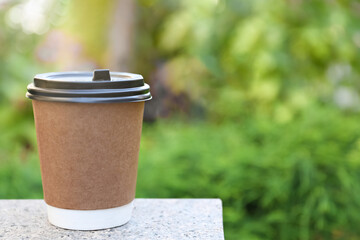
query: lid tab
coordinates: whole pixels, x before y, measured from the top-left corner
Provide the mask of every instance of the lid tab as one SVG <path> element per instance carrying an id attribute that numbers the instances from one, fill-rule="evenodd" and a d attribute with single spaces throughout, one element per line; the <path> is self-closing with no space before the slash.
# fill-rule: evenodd
<path id="1" fill-rule="evenodd" d="M 93 78 L 92 81 L 111 81 L 109 69 L 96 69 L 98 70 L 94 70 L 93 74 Z"/>

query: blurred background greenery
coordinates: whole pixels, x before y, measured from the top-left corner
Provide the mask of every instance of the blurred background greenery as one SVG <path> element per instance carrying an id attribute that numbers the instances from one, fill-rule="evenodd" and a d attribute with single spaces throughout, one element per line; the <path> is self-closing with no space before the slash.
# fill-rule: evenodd
<path id="1" fill-rule="evenodd" d="M 225 235 L 227 239 L 360 239 L 360 80 L 360 2 L 353 0 L 196 0 L 137 0 L 87 0 L 26 0 L 22 1 L 0 0 L 0 198 L 42 198 L 41 180 L 31 102 L 24 97 L 27 85 L 35 74 L 49 71 L 92 70 L 96 68 L 109 68 L 113 71 L 128 71 L 142 74 L 151 87 L 153 98 L 146 106 L 138 176 L 137 197 L 196 198 L 221 198 L 223 202 Z"/>

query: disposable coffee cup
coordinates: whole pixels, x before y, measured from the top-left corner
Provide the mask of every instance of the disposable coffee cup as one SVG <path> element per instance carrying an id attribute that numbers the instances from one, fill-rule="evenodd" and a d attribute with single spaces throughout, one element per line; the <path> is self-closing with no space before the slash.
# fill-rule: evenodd
<path id="1" fill-rule="evenodd" d="M 135 195 L 138 159 L 144 107 L 144 102 L 151 99 L 150 88 L 144 81 L 142 75 L 119 72 L 110 72 L 106 70 L 97 70 L 93 72 L 70 72 L 48 73 L 36 75 L 33 82 L 28 85 L 26 96 L 32 100 L 36 130 L 44 196 L 47 207 L 48 219 L 51 224 L 67 229 L 84 230 L 94 230 L 115 227 L 127 223 L 131 217 Z"/>

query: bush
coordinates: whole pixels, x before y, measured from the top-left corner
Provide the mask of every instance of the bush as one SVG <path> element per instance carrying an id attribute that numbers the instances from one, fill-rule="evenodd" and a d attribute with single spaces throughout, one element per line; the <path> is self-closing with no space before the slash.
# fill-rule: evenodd
<path id="1" fill-rule="evenodd" d="M 351 117 L 332 109 L 315 108 L 310 110 L 290 124 L 285 125 L 275 124 L 268 120 L 260 119 L 251 119 L 242 122 L 217 125 L 201 123 L 190 125 L 173 122 L 163 122 L 144 128 L 136 197 L 222 198 L 223 202 L 226 239 L 360 239 L 360 231 L 358 227 L 360 206 L 360 159 L 360 130 L 358 126 L 359 116 Z"/>
<path id="2" fill-rule="evenodd" d="M 8 103 L 0 106 L 0 199 L 3 198 L 42 198 L 42 192 L 41 177 L 38 157 L 36 149 L 36 144 L 35 127 L 32 118 L 31 104 L 30 101 L 25 102 L 22 101 L 15 103 L 6 102 Z"/>

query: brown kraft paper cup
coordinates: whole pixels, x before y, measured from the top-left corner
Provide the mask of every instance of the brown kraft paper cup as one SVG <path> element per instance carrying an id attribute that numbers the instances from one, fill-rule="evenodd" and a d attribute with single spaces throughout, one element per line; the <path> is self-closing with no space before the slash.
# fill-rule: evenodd
<path id="1" fill-rule="evenodd" d="M 43 187 L 44 197 L 46 204 L 48 219 L 50 223 L 61 228 L 79 230 L 96 230 L 120 226 L 128 222 L 132 214 L 136 185 L 138 158 L 144 107 L 144 102 L 151 99 L 150 86 L 145 83 L 142 75 L 122 72 L 111 72 L 105 69 L 89 72 L 58 72 L 38 74 L 27 87 L 26 97 L 33 100 L 33 106 Z"/>
<path id="2" fill-rule="evenodd" d="M 104 209 L 118 207 L 129 203 L 135 198 L 138 158 L 140 140 L 144 107 L 144 102 L 94 103 L 71 103 L 33 100 L 33 105 L 40 161 L 45 202 L 49 205 L 64 209 L 89 210 Z"/>

